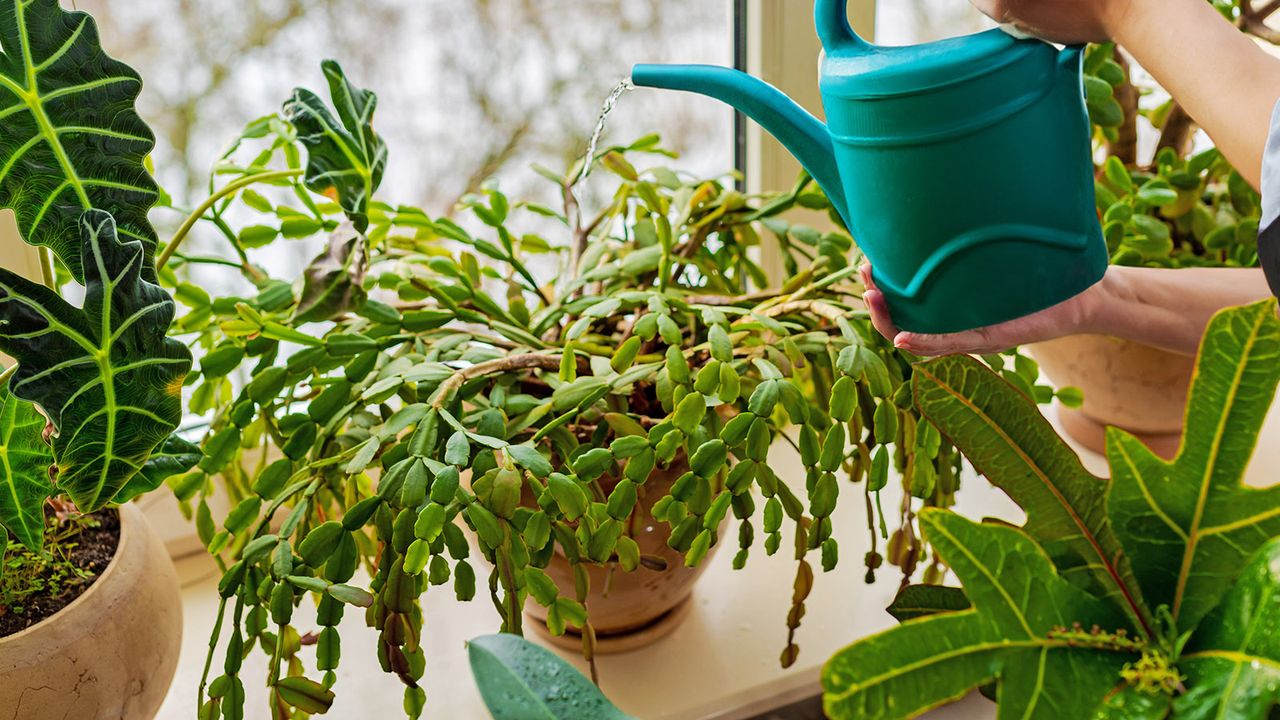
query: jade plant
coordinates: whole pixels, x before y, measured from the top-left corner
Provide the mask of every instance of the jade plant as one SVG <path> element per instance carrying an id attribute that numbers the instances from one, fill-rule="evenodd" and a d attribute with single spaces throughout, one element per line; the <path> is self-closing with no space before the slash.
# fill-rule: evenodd
<path id="1" fill-rule="evenodd" d="M 910 408 L 911 360 L 874 333 L 862 304 L 849 235 L 792 225 L 783 216 L 793 207 L 827 208 L 826 199 L 805 179 L 788 193 L 748 198 L 725 179 L 697 179 L 667 169 L 657 137 L 599 150 L 588 162 L 609 171 L 614 191 L 602 210 L 587 212 L 576 200 L 581 164 L 562 174 L 541 169 L 561 207 L 512 201 L 491 183 L 448 218 L 382 199 L 380 183 L 389 149 L 372 128 L 376 98 L 326 61 L 330 101 L 298 89 L 279 113 L 253 121 L 212 173 L 211 191 L 160 255 L 161 277 L 190 309 L 174 328 L 201 356 L 188 382 L 191 412 L 210 418 L 199 466 L 169 483 L 192 506 L 200 535 L 224 569 L 214 647 L 228 648 L 220 670 L 201 683 L 204 714 L 243 715 L 242 657 L 258 648 L 267 655 L 273 713 L 321 713 L 331 705 L 341 651 L 337 625 L 350 605 L 361 607 L 383 669 L 404 681 L 406 711 L 415 716 L 424 706 L 421 596 L 433 588 L 467 601 L 486 588 L 505 633 L 521 633 L 526 600 L 545 606 L 550 632 L 578 631 L 588 661 L 595 649 L 586 566 L 622 573 L 661 570 L 666 560 L 642 554 L 633 537 L 639 502 L 663 523 L 684 564 L 696 566 L 720 543 L 736 546 L 735 565 L 743 566 L 760 533 L 766 554 L 780 551 L 783 522 L 794 527 L 795 591 L 781 663 L 791 665 L 799 652 L 795 637 L 816 570 L 834 568 L 840 555 L 830 519 L 839 495 L 856 493 L 872 507 L 868 581 L 888 555 L 904 574 L 942 575 L 916 531 L 914 516 L 921 505 L 950 506 L 958 485 L 960 454 Z M 325 250 L 297 274 L 260 266 L 251 259 L 258 248 L 306 237 L 326 237 Z M 256 290 L 241 297 L 212 297 L 185 274 L 195 265 L 239 276 Z M 1035 384 L 1035 364 L 1016 354 L 988 358 L 1012 382 L 1047 402 L 1054 391 Z M 781 483 L 768 461 L 775 442 L 795 444 L 808 479 L 802 488 Z M 199 226 L 230 250 L 220 257 L 189 254 L 182 241 Z M 760 250 L 780 252 L 791 277 L 772 288 L 755 258 Z M 903 477 L 905 501 L 890 512 L 879 511 L 879 491 Z M 552 561 L 569 563 L 577 583 L 558 587 L 544 570 Z M 227 492 L 235 507 L 216 519 L 208 499 Z M 315 623 L 294 612 L 303 601 L 318 603 Z"/>
<path id="2" fill-rule="evenodd" d="M 1172 98 L 1155 104 L 1143 101 L 1160 89 L 1134 71 L 1133 61 L 1112 43 L 1089 46 L 1085 61 L 1085 87 L 1098 156 L 1096 189 L 1099 213 L 1113 264 L 1156 267 L 1255 267 L 1258 263 L 1256 249 L 1261 209 L 1259 195 L 1214 147 L 1196 147 L 1197 126 L 1189 114 Z M 1214 0 L 1215 7 L 1244 32 L 1271 44 L 1280 43 L 1280 35 L 1266 27 L 1265 20 L 1279 9 L 1273 2 L 1256 8 L 1254 0 Z M 1139 136 L 1148 128 L 1155 137 L 1154 149 L 1150 155 L 1139 155 Z"/>
<path id="3" fill-rule="evenodd" d="M 39 247 L 43 266 L 43 285 L 0 269 L 0 349 L 16 360 L 0 382 L 0 441 L 6 458 L 0 471 L 0 559 L 11 536 L 33 553 L 40 553 L 45 533 L 59 533 L 59 523 L 45 523 L 47 502 L 58 497 L 63 512 L 91 513 L 157 488 L 168 476 L 188 470 L 200 456 L 197 447 L 173 434 L 182 415 L 181 388 L 193 361 L 185 344 L 166 336 L 175 313 L 174 299 L 158 285 L 153 260 L 158 238 L 146 215 L 160 195 L 143 162 L 153 146 L 152 133 L 132 109 L 141 84 L 137 74 L 101 51 L 93 20 L 83 13 L 63 11 L 55 0 L 5 0 L 0 9 L 0 208 L 14 210 L 22 239 Z M 79 308 L 60 295 L 56 268 L 83 286 L 83 300 Z"/>
<path id="4" fill-rule="evenodd" d="M 823 672 L 826 711 L 834 718 L 908 718 L 984 686 L 998 702 L 1000 718 L 1265 718 L 1280 701 L 1278 625 L 1280 614 L 1280 488 L 1254 489 L 1241 481 L 1280 377 L 1280 326 L 1274 300 L 1221 312 L 1211 323 L 1202 344 L 1180 452 L 1172 461 L 1163 461 L 1133 437 L 1112 427 L 1107 434 L 1108 481 L 1089 474 L 1028 398 L 970 358 L 952 357 L 921 363 L 912 378 L 917 407 L 991 481 L 1026 510 L 1026 523 L 1019 528 L 996 520 L 977 524 L 942 508 L 926 509 L 919 518 L 925 536 L 963 587 L 912 586 L 892 608 L 905 622 L 887 632 L 856 642 L 830 659 Z"/>

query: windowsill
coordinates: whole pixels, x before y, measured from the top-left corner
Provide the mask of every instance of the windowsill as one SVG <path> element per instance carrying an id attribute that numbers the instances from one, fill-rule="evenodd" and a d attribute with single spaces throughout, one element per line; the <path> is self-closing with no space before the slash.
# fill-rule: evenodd
<path id="1" fill-rule="evenodd" d="M 598 658 L 604 691 L 625 711 L 644 719 L 742 718 L 817 694 L 820 669 L 825 660 L 852 640 L 894 625 L 885 609 L 897 589 L 897 568 L 882 568 L 876 585 L 866 586 L 861 558 L 867 549 L 866 516 L 859 486 L 843 485 L 844 498 L 833 519 L 843 561 L 833 573 L 818 573 L 798 637 L 800 659 L 792 669 L 782 670 L 777 661 L 786 639 L 785 618 L 789 607 L 795 564 L 786 551 L 767 557 L 758 541 L 745 570 L 733 571 L 731 548 L 717 553 L 695 590 L 694 609 L 677 631 L 644 649 Z M 470 638 L 495 632 L 499 624 L 490 603 L 481 597 L 470 603 L 457 603 L 447 585 L 426 594 L 424 640 L 428 661 L 425 682 L 430 717 L 481 718 L 486 716 L 470 674 L 464 644 Z M 209 558 L 200 554 L 179 562 L 186 616 L 183 652 L 172 689 L 157 718 L 164 720 L 194 716 L 195 696 L 217 605 L 216 578 Z M 348 610 L 343 626 L 343 660 L 335 690 L 338 697 L 329 717 L 400 717 L 402 689 L 395 677 L 382 673 L 375 657 L 374 633 L 364 626 L 362 613 Z M 1017 520 L 1019 511 L 999 493 L 970 476 L 959 508 L 971 517 L 998 516 Z M 250 708 L 265 708 L 264 657 L 256 651 L 246 663 L 244 678 Z M 978 698 L 961 710 L 953 708 L 933 716 L 940 720 L 976 720 L 993 716 L 987 703 Z M 784 444 L 775 449 L 784 479 L 803 490 L 803 476 L 793 450 Z M 886 490 L 883 504 L 890 514 L 901 496 Z M 221 665 L 221 649 L 214 659 L 215 672 Z M 783 537 L 782 548 L 792 547 L 790 537 Z M 306 606 L 294 616 L 306 618 Z"/>
<path id="2" fill-rule="evenodd" d="M 841 548 L 842 563 L 833 573 L 818 573 L 797 640 L 802 649 L 798 663 L 786 671 L 776 661 L 784 645 L 794 563 L 784 551 L 767 558 L 757 543 L 745 570 L 731 570 L 732 551 L 724 550 L 715 555 L 695 591 L 695 607 L 677 631 L 644 649 L 598 658 L 604 691 L 624 710 L 644 720 L 739 720 L 816 695 L 821 667 L 827 658 L 853 640 L 894 625 L 885 610 L 898 583 L 894 568 L 882 568 L 876 585 L 865 585 L 861 559 L 867 548 L 865 507 L 857 487 L 847 485 L 833 520 Z M 469 672 L 464 643 L 470 638 L 495 632 L 498 622 L 491 605 L 482 598 L 460 605 L 447 586 L 426 594 L 424 644 L 429 659 L 425 681 L 429 717 L 482 718 L 487 716 Z M 173 687 L 157 718 L 164 720 L 187 718 L 195 715 L 195 693 L 218 600 L 212 562 L 201 554 L 179 562 L 186 616 L 183 652 Z M 401 717 L 401 687 L 394 677 L 381 673 L 374 652 L 374 637 L 360 613 L 349 611 L 343 627 L 343 663 L 336 689 L 338 697 L 329 717 Z M 1022 512 L 1000 492 L 968 471 L 957 510 L 971 518 L 996 517 L 1019 522 Z M 1248 483 L 1257 487 L 1275 482 L 1268 469 L 1280 466 L 1280 442 L 1262 441 L 1245 477 Z M 977 696 L 926 716 L 932 720 L 988 720 L 995 716 L 994 706 Z M 249 708 L 265 708 L 264 657 L 256 652 L 246 664 L 245 676 Z M 786 482 L 803 487 L 799 461 L 788 445 L 780 444 L 774 457 Z M 1105 475 L 1106 461 L 1095 453 L 1079 451 L 1088 470 Z M 1280 404 L 1263 429 L 1262 437 L 1280 438 Z M 882 501 L 887 511 L 898 503 L 892 482 Z M 222 665 L 219 653 L 213 667 Z"/>

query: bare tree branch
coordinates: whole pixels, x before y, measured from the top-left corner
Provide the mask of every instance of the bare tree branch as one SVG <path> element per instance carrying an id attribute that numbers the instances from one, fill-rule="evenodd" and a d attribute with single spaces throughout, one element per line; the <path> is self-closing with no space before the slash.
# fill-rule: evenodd
<path id="1" fill-rule="evenodd" d="M 1271 0 L 1265 5 L 1260 8 L 1254 9 L 1253 0 L 1240 0 L 1240 17 L 1237 24 L 1243 31 L 1267 42 L 1273 44 L 1280 45 L 1280 32 L 1270 27 L 1265 21 L 1269 17 L 1280 10 L 1280 0 Z"/>
<path id="2" fill-rule="evenodd" d="M 1138 145 L 1138 126 L 1139 94 L 1131 79 L 1131 64 L 1118 46 L 1113 53 L 1113 58 L 1123 69 L 1125 78 L 1124 83 L 1115 89 L 1115 98 L 1122 108 L 1124 119 L 1118 130 L 1117 140 L 1109 145 L 1110 154 L 1120 159 L 1127 167 L 1137 163 Z"/>
<path id="3" fill-rule="evenodd" d="M 1157 153 L 1166 147 L 1171 148 L 1181 157 L 1185 157 L 1191 150 L 1193 140 L 1198 127 L 1192 118 L 1180 104 L 1174 103 L 1161 129 L 1161 133 L 1157 146 Z"/>

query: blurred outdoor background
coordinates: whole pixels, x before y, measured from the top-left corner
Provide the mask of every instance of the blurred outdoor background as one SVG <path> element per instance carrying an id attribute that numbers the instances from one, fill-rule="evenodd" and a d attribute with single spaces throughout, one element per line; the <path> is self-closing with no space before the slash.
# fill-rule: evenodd
<path id="1" fill-rule="evenodd" d="M 561 172 L 584 152 L 603 99 L 635 62 L 733 63 L 733 3 L 729 0 L 255 0 L 76 0 L 75 5 L 98 16 L 106 50 L 137 68 L 146 81 L 139 108 L 159 137 L 154 159 L 158 178 L 179 207 L 190 207 L 206 195 L 213 164 L 248 121 L 277 111 L 296 85 L 322 90 L 321 59 L 339 59 L 352 81 L 379 94 L 377 125 L 392 153 L 381 195 L 390 202 L 417 205 L 432 214 L 447 214 L 459 198 L 492 177 L 512 196 L 554 204 L 555 188 L 528 169 L 535 162 Z M 667 148 L 681 153 L 678 169 L 708 177 L 733 170 L 733 117 L 722 104 L 678 93 L 636 92 L 623 97 L 609 124 L 606 141 L 628 142 L 650 132 L 660 133 Z M 881 42 L 898 44 L 938 38 L 980 28 L 983 21 L 965 0 L 882 0 L 877 31 Z M 300 241 L 265 262 L 308 259 L 317 249 Z M 192 247 L 214 253 L 226 249 L 198 228 Z M 152 219 L 165 230 L 181 219 L 177 212 L 158 210 Z M 237 282 L 226 273 L 211 273 L 202 283 Z"/>
<path id="2" fill-rule="evenodd" d="M 497 177 L 512 193 L 539 188 L 526 168 L 535 161 L 559 171 L 583 152 L 602 99 L 636 61 L 732 63 L 732 3 L 725 0 L 360 0 L 79 0 L 74 4 L 99 16 L 108 51 L 136 67 L 146 80 L 141 111 L 160 137 L 155 160 L 161 181 L 180 204 L 199 197 L 215 158 L 248 120 L 276 111 L 295 85 L 323 86 L 318 62 L 327 57 L 340 60 L 352 80 L 379 93 L 378 128 L 394 150 L 386 184 L 388 196 L 441 214 L 488 177 Z M 609 125 L 608 137 L 625 141 L 656 130 L 683 158 L 682 167 L 696 173 L 715 174 L 732 168 L 732 118 L 722 106 L 701 98 L 665 93 L 628 95 Z M 879 7 L 881 41 L 895 44 L 937 38 L 981 27 L 978 16 L 964 0 L 885 0 Z"/>

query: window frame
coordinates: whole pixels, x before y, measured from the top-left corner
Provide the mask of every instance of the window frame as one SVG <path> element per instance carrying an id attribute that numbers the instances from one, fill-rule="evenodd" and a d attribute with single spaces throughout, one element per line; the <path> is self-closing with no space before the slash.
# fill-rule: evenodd
<path id="1" fill-rule="evenodd" d="M 817 62 L 822 48 L 814 29 L 811 5 L 790 0 L 730 0 L 732 6 L 734 66 L 772 84 L 819 118 L 824 117 L 818 85 Z M 739 188 L 749 193 L 790 190 L 801 169 L 799 163 L 774 139 L 740 113 L 736 113 L 734 128 L 736 167 L 743 178 Z M 857 33 L 869 41 L 874 41 L 876 0 L 848 0 L 850 21 Z M 773 283 L 784 280 L 780 254 L 772 247 L 761 256 L 762 267 Z M 824 213 L 805 212 L 797 216 L 800 221 L 820 229 L 831 229 L 831 223 Z"/>

